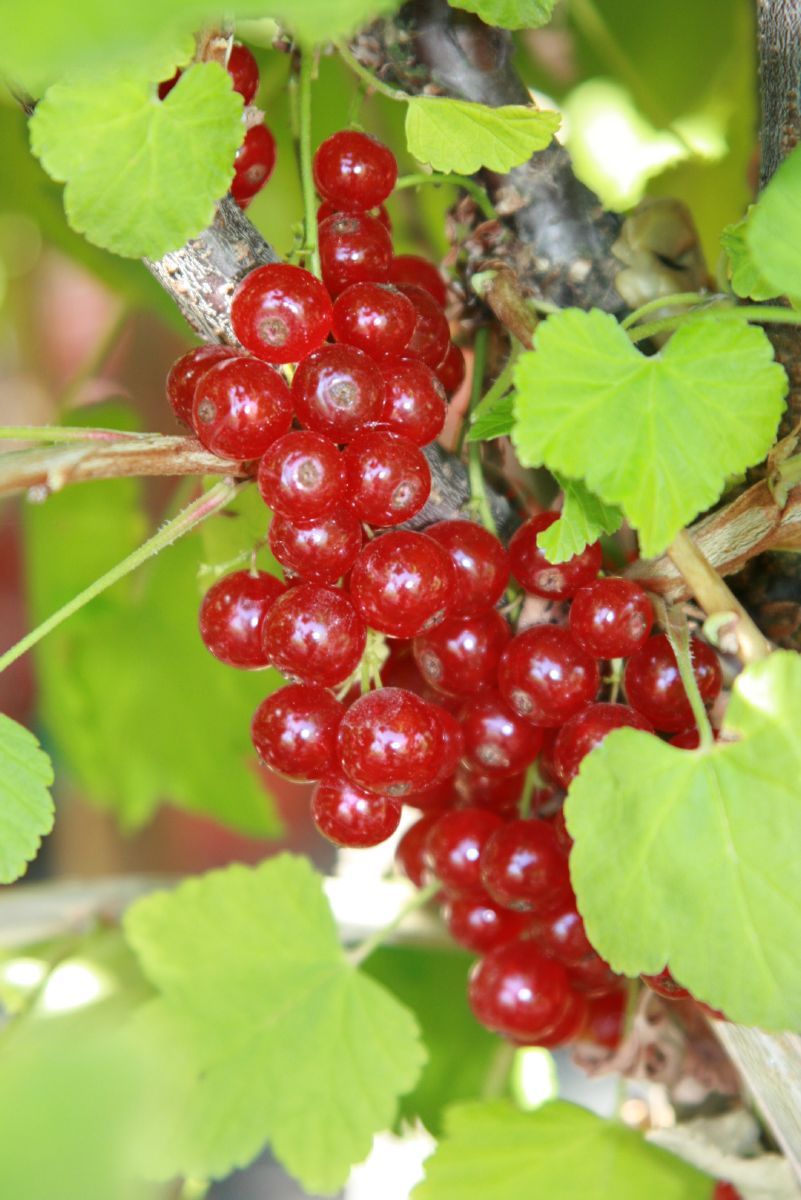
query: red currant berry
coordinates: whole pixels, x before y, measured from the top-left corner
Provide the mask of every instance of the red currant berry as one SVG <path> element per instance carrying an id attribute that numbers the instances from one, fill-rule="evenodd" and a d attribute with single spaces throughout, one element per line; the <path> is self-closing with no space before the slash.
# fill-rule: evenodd
<path id="1" fill-rule="evenodd" d="M 414 808 L 426 813 L 440 813 L 454 806 L 457 796 L 453 779 L 448 777 L 443 780 L 433 784 L 419 792 L 413 793 L 404 797 L 404 804 L 408 807 Z"/>
<path id="2" fill-rule="evenodd" d="M 363 543 L 362 526 L 358 519 L 349 509 L 341 508 L 308 522 L 296 523 L 284 517 L 274 516 L 269 529 L 269 543 L 273 554 L 284 570 L 306 582 L 321 584 L 332 584 L 345 576 L 354 563 Z"/>
<path id="3" fill-rule="evenodd" d="M 286 778 L 298 781 L 319 780 L 334 763 L 337 730 L 345 708 L 331 693 L 316 685 L 293 684 L 282 688 L 266 698 L 257 709 L 251 724 L 251 735 L 256 751 L 267 766 Z"/>
<path id="4" fill-rule="evenodd" d="M 633 581 L 616 576 L 597 580 L 575 592 L 569 614 L 570 629 L 577 642 L 589 653 L 598 658 L 609 659 L 627 657 L 641 648 L 650 633 L 654 619 L 653 607 L 647 595 L 641 587 Z"/>
<path id="5" fill-rule="evenodd" d="M 666 966 L 662 971 L 654 975 L 641 975 L 640 977 L 650 990 L 665 998 L 673 1000 L 691 998 L 691 993 L 687 989 L 678 984 Z"/>
<path id="6" fill-rule="evenodd" d="M 467 808 L 444 812 L 432 827 L 426 842 L 425 861 L 432 874 L 452 893 L 486 899 L 486 895 L 481 879 L 481 865 L 485 848 L 490 838 L 503 825 L 502 818 L 486 809 Z"/>
<path id="7" fill-rule="evenodd" d="M 345 211 L 361 212 L 381 204 L 392 192 L 397 178 L 397 163 L 391 150 L 376 139 L 364 133 L 352 130 L 342 130 L 329 137 L 318 147 L 313 160 L 314 183 L 319 193 Z"/>
<path id="8" fill-rule="evenodd" d="M 342 208 L 328 200 L 323 200 L 318 207 L 316 217 L 318 226 L 326 219 L 331 216 L 344 214 Z M 391 235 L 392 231 L 392 222 L 385 205 L 382 204 L 369 210 L 367 214 L 378 220 L 387 230 Z"/>
<path id="9" fill-rule="evenodd" d="M 405 353 L 417 356 L 434 369 L 441 361 L 447 351 L 450 340 L 450 332 L 447 320 L 443 311 L 427 290 L 414 284 L 399 284 L 398 288 L 413 304 L 416 314 L 415 328 Z"/>
<path id="10" fill-rule="evenodd" d="M 452 615 L 477 615 L 495 607 L 503 594 L 509 579 L 509 562 L 504 548 L 496 537 L 479 525 L 467 520 L 454 519 L 438 522 L 426 528 L 426 533 L 447 550 L 456 570 L 456 583 L 452 605 Z"/>
<path id="11" fill-rule="evenodd" d="M 426 868 L 424 858 L 424 852 L 428 834 L 440 815 L 438 812 L 425 814 L 407 829 L 398 843 L 395 854 L 395 862 L 406 877 L 418 888 L 422 888 L 425 883 Z"/>
<path id="12" fill-rule="evenodd" d="M 675 656 L 667 636 L 661 634 L 650 636 L 641 649 L 628 660 L 624 673 L 624 687 L 629 703 L 650 720 L 657 730 L 665 732 L 680 732 L 693 724 L 693 714 L 682 683 Z M 717 655 L 707 644 L 694 637 L 689 641 L 694 673 L 702 699 L 707 706 L 716 699 L 722 687 L 722 673 Z"/>
<path id="13" fill-rule="evenodd" d="M 464 752 L 464 736 L 460 724 L 453 715 L 437 704 L 433 705 L 440 727 L 440 758 L 436 777 L 437 781 L 449 781 L 453 784 L 453 778 Z"/>
<path id="14" fill-rule="evenodd" d="M 712 1200 L 742 1200 L 742 1195 L 732 1184 L 726 1181 L 720 1180 L 716 1182 L 712 1197 Z"/>
<path id="15" fill-rule="evenodd" d="M 639 713 L 626 705 L 609 703 L 592 703 L 567 721 L 558 734 L 554 749 L 554 769 L 561 786 L 567 789 L 576 775 L 585 756 L 598 746 L 611 731 L 621 728 L 631 728 L 653 734 L 654 729 L 651 723 Z"/>
<path id="16" fill-rule="evenodd" d="M 234 291 L 231 309 L 231 322 L 237 338 L 246 349 L 265 361 L 279 364 L 299 361 L 321 346 L 330 331 L 332 319 L 332 303 L 323 285 L 311 272 L 280 262 L 256 268 L 243 279 Z"/>
<path id="17" fill-rule="evenodd" d="M 564 814 L 564 809 L 560 808 L 550 819 L 550 823 L 553 829 L 558 842 L 565 855 L 569 855 L 573 845 L 573 840 L 568 831 Z"/>
<path id="18" fill-rule="evenodd" d="M 567 862 L 550 824 L 540 819 L 528 820 L 519 819 L 508 822 L 500 827 L 484 849 L 481 874 L 483 886 L 493 899 L 510 908 L 523 909 L 532 908 L 545 911 L 564 902 L 571 895 Z"/>
<path id="19" fill-rule="evenodd" d="M 269 128 L 263 122 L 249 128 L 234 158 L 234 176 L 230 188 L 233 199 L 241 206 L 259 192 L 266 184 L 272 175 L 275 166 L 277 153 L 275 140 Z"/>
<path id="20" fill-rule="evenodd" d="M 548 1034 L 542 1036 L 534 1043 L 541 1047 L 552 1049 L 570 1044 L 578 1038 L 582 1031 L 586 1021 L 589 1001 L 587 997 L 579 992 L 571 991 L 567 1008 L 563 1017 Z"/>
<path id="21" fill-rule="evenodd" d="M 532 919 L 527 914 L 514 912 L 496 904 L 487 898 L 477 898 L 465 896 L 452 896 L 445 904 L 442 915 L 449 932 L 457 943 L 476 954 L 483 955 L 524 935 Z"/>
<path id="22" fill-rule="evenodd" d="M 422 509 L 429 495 L 431 484 L 430 470 L 422 451 L 407 438 L 382 430 L 365 430 L 351 441 L 344 453 L 347 476 L 347 501 L 361 520 L 376 527 L 386 527 L 404 523 Z"/>
<path id="23" fill-rule="evenodd" d="M 364 546 L 351 572 L 350 589 L 353 603 L 371 628 L 394 637 L 407 638 L 415 636 L 439 623 L 447 614 L 453 582 L 453 570 L 449 557 L 438 544 L 424 534 L 410 531 L 392 531 Z"/>
<path id="24" fill-rule="evenodd" d="M 414 657 L 423 678 L 435 690 L 457 697 L 473 695 L 494 684 L 501 655 L 510 638 L 509 629 L 503 617 L 494 609 L 477 616 L 448 618 L 435 628 L 416 637 L 413 644 Z"/>
<path id="25" fill-rule="evenodd" d="M 462 384 L 466 373 L 466 366 L 463 352 L 455 343 L 451 342 L 444 357 L 435 369 L 436 374 L 443 386 L 448 397 L 453 396 Z"/>
<path id="26" fill-rule="evenodd" d="M 320 833 L 336 845 L 351 848 L 373 847 L 383 842 L 395 832 L 400 821 L 401 803 L 395 798 L 364 791 L 355 785 L 339 771 L 333 771 L 320 780 L 312 795 L 311 811 L 314 822 Z"/>
<path id="27" fill-rule="evenodd" d="M 304 584 L 288 590 L 272 608 L 264 625 L 264 647 L 273 665 L 286 676 L 304 683 L 316 683 L 323 687 L 330 687 L 343 682 L 358 666 L 365 648 L 367 629 L 346 594 L 332 588 L 311 584 Z"/>
<path id="28" fill-rule="evenodd" d="M 361 696 L 351 705 L 341 723 L 338 736 L 338 747 L 342 770 L 359 787 L 385 795 L 404 796 L 425 788 L 436 780 L 441 754 L 441 727 L 434 706 L 407 691 L 395 688 L 385 688 Z"/>
<path id="29" fill-rule="evenodd" d="M 383 404 L 384 386 L 379 367 L 360 350 L 352 346 L 325 346 L 304 359 L 297 368 L 292 383 L 292 395 L 297 417 L 301 424 L 340 443 L 346 443 L 367 425 L 378 419 Z"/>
<path id="30" fill-rule="evenodd" d="M 526 778 L 525 773 L 498 777 L 489 777 L 478 775 L 463 767 L 456 779 L 456 785 L 465 805 L 471 807 L 486 808 L 506 818 L 517 816 Z"/>
<path id="31" fill-rule="evenodd" d="M 498 686 L 506 702 L 518 713 L 534 724 L 551 727 L 562 725 L 594 698 L 600 685 L 600 674 L 597 661 L 580 648 L 566 628 L 539 624 L 514 637 L 503 654 L 498 675 Z"/>
<path id="32" fill-rule="evenodd" d="M 413 284 L 423 288 L 444 308 L 447 301 L 447 294 L 446 285 L 435 266 L 424 258 L 416 255 L 400 255 L 393 258 L 390 269 L 390 281 L 394 284 Z"/>
<path id="33" fill-rule="evenodd" d="M 587 997 L 587 1012 L 580 1039 L 589 1041 L 610 1050 L 615 1050 L 622 1040 L 624 1032 L 626 1001 L 626 991 L 619 987 L 614 990 L 606 992 L 596 997 Z"/>
<path id="34" fill-rule="evenodd" d="M 698 749 L 700 745 L 700 737 L 698 729 L 695 726 L 669 738 L 669 744 L 679 749 L 692 750 Z M 712 734 L 715 741 L 719 740 L 720 736 L 720 730 L 713 729 Z"/>
<path id="35" fill-rule="evenodd" d="M 569 1006 L 571 991 L 566 971 L 562 965 L 548 958 L 530 941 L 521 940 L 496 948 L 476 964 L 470 974 L 468 996 L 472 1011 L 481 1024 L 494 1031 L 519 1041 L 535 1041 L 551 1032 L 564 1017 Z"/>
<path id="36" fill-rule="evenodd" d="M 595 951 L 586 934 L 583 921 L 576 907 L 575 897 L 572 895 L 546 915 L 539 916 L 531 927 L 531 935 L 545 953 L 569 966 L 579 964 Z"/>
<path id="37" fill-rule="evenodd" d="M 271 445 L 260 461 L 258 473 L 258 487 L 267 506 L 275 513 L 296 521 L 311 520 L 322 516 L 340 505 L 344 497 L 345 485 L 345 471 L 343 459 L 335 443 L 323 435 L 309 430 L 289 432 Z"/>
<path id="38" fill-rule="evenodd" d="M 258 459 L 275 440 L 288 431 L 292 420 L 292 408 L 289 388 L 281 376 L 263 362 L 239 355 L 221 360 L 203 375 L 196 386 L 193 407 L 193 425 L 202 444 L 215 455 L 240 460 Z"/>
<path id="39" fill-rule="evenodd" d="M 594 951 L 577 963 L 573 963 L 567 968 L 572 987 L 588 996 L 600 996 L 618 988 L 620 982 L 620 978 L 605 961 Z"/>
<path id="40" fill-rule="evenodd" d="M 425 446 L 435 439 L 442 430 L 445 420 L 447 404 L 445 392 L 435 374 L 424 362 L 409 358 L 396 358 L 382 361 L 381 368 L 385 386 L 384 401 L 377 426 L 405 436 L 419 446 Z"/>
<path id="41" fill-rule="evenodd" d="M 168 79 L 160 82 L 157 89 L 158 98 L 163 101 L 176 85 L 183 72 L 180 69 L 175 71 L 174 75 Z"/>
<path id="42" fill-rule="evenodd" d="M 217 363 L 235 356 L 235 352 L 229 347 L 213 344 L 209 344 L 196 347 L 181 356 L 172 366 L 167 376 L 166 389 L 168 399 L 179 422 L 192 430 L 192 410 L 196 385 L 206 372 Z"/>
<path id="43" fill-rule="evenodd" d="M 390 235 L 380 221 L 363 213 L 348 213 L 329 217 L 319 225 L 318 242 L 323 281 L 330 294 L 335 297 L 352 285 L 361 282 L 387 282 L 392 252 Z"/>
<path id="44" fill-rule="evenodd" d="M 542 743 L 542 732 L 509 708 L 498 693 L 493 690 L 482 694 L 464 707 L 462 718 L 462 726 L 465 738 L 465 764 L 478 774 L 491 777 L 518 774 L 534 761 Z"/>
<path id="45" fill-rule="evenodd" d="M 595 579 L 602 565 L 602 551 L 598 542 L 588 545 L 583 551 L 564 562 L 552 565 L 536 542 L 540 533 L 551 526 L 559 517 L 558 513 L 549 512 L 531 518 L 515 533 L 510 541 L 508 551 L 512 574 L 526 592 L 554 600 L 564 600 Z"/>
<path id="46" fill-rule="evenodd" d="M 372 282 L 354 283 L 336 298 L 333 310 L 333 333 L 338 342 L 354 346 L 378 358 L 403 354 L 414 332 L 416 323 L 416 311 L 411 301 L 394 287 Z"/>
<path id="47" fill-rule="evenodd" d="M 258 65 L 252 53 L 241 42 L 234 42 L 231 46 L 226 65 L 226 69 L 232 80 L 234 90 L 242 96 L 245 105 L 251 104 L 259 85 L 260 77 Z"/>
<path id="48" fill-rule="evenodd" d="M 201 637 L 206 647 L 216 658 L 230 666 L 246 669 L 260 669 L 269 666 L 269 659 L 262 645 L 262 629 L 265 618 L 275 602 L 286 590 L 285 584 L 275 577 L 264 572 L 243 570 L 232 573 L 218 580 L 206 593 L 200 606 L 199 623 Z"/>

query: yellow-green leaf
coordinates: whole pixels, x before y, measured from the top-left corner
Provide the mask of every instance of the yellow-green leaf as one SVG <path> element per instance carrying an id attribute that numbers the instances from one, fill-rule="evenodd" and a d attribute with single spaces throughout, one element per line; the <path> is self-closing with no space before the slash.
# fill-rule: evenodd
<path id="1" fill-rule="evenodd" d="M 514 105 L 492 108 L 478 103 L 442 98 L 416 98 L 409 101 L 406 119 L 406 136 L 410 153 L 421 162 L 430 164 L 436 171 L 471 174 L 483 167 L 499 172 L 505 172 L 529 159 L 534 152 L 546 148 L 560 124 L 559 114 L 522 105 Z"/>

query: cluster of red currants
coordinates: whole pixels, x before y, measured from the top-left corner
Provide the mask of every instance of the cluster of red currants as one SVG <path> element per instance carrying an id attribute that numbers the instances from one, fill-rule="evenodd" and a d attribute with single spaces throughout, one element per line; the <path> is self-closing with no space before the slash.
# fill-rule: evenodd
<path id="1" fill-rule="evenodd" d="M 233 89 L 242 96 L 245 107 L 246 132 L 242 144 L 236 153 L 234 163 L 234 176 L 230 190 L 233 198 L 243 210 L 269 180 L 274 170 L 276 159 L 276 144 L 272 133 L 264 121 L 262 112 L 251 106 L 259 86 L 260 76 L 258 65 L 252 53 L 240 42 L 232 42 L 225 65 L 232 81 Z M 158 84 L 158 96 L 162 101 L 173 88 L 183 73 L 179 70 L 169 79 Z"/>

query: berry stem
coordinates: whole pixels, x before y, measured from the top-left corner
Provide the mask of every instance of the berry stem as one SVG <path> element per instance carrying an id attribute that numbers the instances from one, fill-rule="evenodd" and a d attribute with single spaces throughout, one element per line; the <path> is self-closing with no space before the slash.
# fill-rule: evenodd
<path id="1" fill-rule="evenodd" d="M 496 1050 L 491 1059 L 481 1089 L 481 1099 L 487 1101 L 499 1099 L 507 1094 L 509 1078 L 514 1064 L 516 1049 L 514 1043 L 503 1039 L 498 1045 Z"/>
<path id="2" fill-rule="evenodd" d="M 497 536 L 497 529 L 487 495 L 484 481 L 480 442 L 473 442 L 468 444 L 468 479 L 470 488 L 471 504 L 487 530 Z M 480 401 L 486 364 L 488 339 L 488 327 L 481 327 L 477 332 L 474 345 L 474 355 L 470 402 L 468 413 L 471 414 Z"/>
<path id="3" fill-rule="evenodd" d="M 512 386 L 515 363 L 517 355 L 516 351 L 513 347 L 511 357 L 487 392 L 465 420 L 461 427 L 457 452 L 461 450 L 464 440 L 473 441 L 468 428 L 474 424 L 484 412 L 492 409 Z"/>
<path id="4" fill-rule="evenodd" d="M 38 426 L 20 425 L 0 427 L 0 440 L 9 440 L 29 442 L 45 442 L 51 444 L 94 441 L 109 442 L 131 440 L 138 438 L 147 438 L 154 435 L 109 429 L 62 426 Z"/>
<path id="5" fill-rule="evenodd" d="M 231 500 L 240 486 L 226 478 L 215 485 L 160 529 L 149 539 L 128 556 L 74 597 L 9 649 L 0 658 L 0 673 L 43 639 L 46 635 L 103 592 L 178 539 L 188 533 L 208 517 L 225 507 Z"/>
<path id="6" fill-rule="evenodd" d="M 393 919 L 350 950 L 347 954 L 347 960 L 354 967 L 360 966 L 373 952 L 390 939 L 392 934 L 400 927 L 409 915 L 423 907 L 440 891 L 441 885 L 438 881 L 434 881 L 415 893 L 401 908 Z"/>
<path id="7" fill-rule="evenodd" d="M 628 329 L 639 322 L 650 313 L 668 308 L 680 308 L 708 303 L 712 299 L 724 299 L 723 295 L 714 297 L 700 292 L 686 292 L 661 296 L 642 305 L 631 312 L 622 320 L 621 324 L 624 329 Z"/>
<path id="8" fill-rule="evenodd" d="M 531 814 L 532 800 L 533 794 L 536 789 L 543 786 L 543 780 L 535 761 L 528 767 L 526 773 L 523 790 L 519 803 L 518 808 L 519 817 L 523 820 L 530 818 Z"/>
<path id="9" fill-rule="evenodd" d="M 406 93 L 398 89 L 393 88 L 379 79 L 364 67 L 346 45 L 340 41 L 336 41 L 334 45 L 341 58 L 350 68 L 370 89 L 383 95 L 390 100 L 402 102 L 407 102 L 412 98 Z"/>
<path id="10" fill-rule="evenodd" d="M 420 172 L 399 177 L 395 184 L 395 191 L 427 184 L 440 185 L 453 185 L 461 188 L 469 194 L 484 214 L 488 220 L 499 220 L 498 214 L 485 190 L 471 178 L 459 174 L 430 173 Z"/>
<path id="11" fill-rule="evenodd" d="M 313 63 L 313 53 L 305 50 L 301 53 L 299 91 L 299 129 L 301 178 L 304 209 L 304 243 L 302 249 L 306 257 L 306 266 L 319 278 L 321 274 L 317 237 L 316 201 L 312 170 L 311 125 L 311 99 Z"/>
<path id="12" fill-rule="evenodd" d="M 699 749 L 708 750 L 715 746 L 710 722 L 698 686 L 693 669 L 688 625 L 686 619 L 679 608 L 665 609 L 664 619 L 665 629 L 676 659 L 683 686 L 695 720 L 699 735 Z"/>

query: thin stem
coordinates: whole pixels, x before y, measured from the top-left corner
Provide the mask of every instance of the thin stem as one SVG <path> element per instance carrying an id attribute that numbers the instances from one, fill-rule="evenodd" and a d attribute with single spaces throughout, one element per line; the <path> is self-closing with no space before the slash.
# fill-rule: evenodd
<path id="1" fill-rule="evenodd" d="M 415 893 L 390 922 L 369 936 L 351 950 L 347 955 L 349 963 L 354 966 L 359 966 L 377 949 L 390 939 L 391 935 L 398 929 L 410 914 L 425 906 L 441 890 L 441 883 L 435 881 Z"/>
<path id="2" fill-rule="evenodd" d="M 311 102 L 313 59 L 313 52 L 304 50 L 301 55 L 299 91 L 299 124 L 300 164 L 304 211 L 304 238 L 303 251 L 306 256 L 306 264 L 319 279 L 321 273 L 317 238 L 316 201 L 312 170 L 311 125 Z"/>
<path id="3" fill-rule="evenodd" d="M 512 1042 L 502 1040 L 499 1044 L 491 1059 L 481 1090 L 481 1099 L 486 1101 L 500 1099 L 506 1094 L 517 1048 Z"/>
<path id="4" fill-rule="evenodd" d="M 714 746 L 714 739 L 708 716 L 698 686 L 693 669 L 688 625 L 686 619 L 680 609 L 672 608 L 665 612 L 665 628 L 676 658 L 681 680 L 695 720 L 699 735 L 699 749 L 708 750 Z"/>
<path id="5" fill-rule="evenodd" d="M 536 762 L 527 767 L 523 790 L 518 806 L 518 816 L 525 821 L 531 817 L 533 794 L 536 789 L 543 786 L 543 780 Z"/>
<path id="6" fill-rule="evenodd" d="M 0 673 L 41 641 L 45 636 L 96 597 L 182 536 L 188 533 L 208 517 L 229 503 L 240 486 L 226 478 L 186 508 L 131 554 L 87 587 L 9 649 L 0 659 Z"/>
<path id="7" fill-rule="evenodd" d="M 393 88 L 376 77 L 361 64 L 344 42 L 336 41 L 334 45 L 341 58 L 360 79 L 364 81 L 369 88 L 383 95 L 392 101 L 408 102 L 412 97 L 400 90 Z"/>
<path id="8" fill-rule="evenodd" d="M 98 441 L 104 442 L 121 441 L 152 437 L 151 434 L 100 428 L 87 428 L 63 426 L 33 426 L 22 425 L 0 427 L 0 440 L 10 440 L 32 442 L 60 443 Z"/>
<path id="9" fill-rule="evenodd" d="M 642 320 L 642 318 L 652 312 L 667 308 L 691 306 L 702 304 L 710 299 L 708 295 L 698 292 L 687 292 L 685 293 L 677 293 L 656 298 L 642 305 L 629 314 L 621 323 L 623 328 L 627 329 Z"/>
<path id="10" fill-rule="evenodd" d="M 512 385 L 515 364 L 519 348 L 513 347 L 512 353 L 508 361 L 494 382 L 474 409 L 473 408 L 463 423 L 457 449 L 457 453 L 461 450 L 464 439 L 468 432 L 468 426 L 474 425 L 482 413 L 492 408 L 502 398 Z"/>
<path id="11" fill-rule="evenodd" d="M 463 175 L 453 174 L 421 172 L 402 176 L 396 180 L 395 191 L 427 184 L 440 185 L 451 185 L 460 187 L 470 195 L 484 214 L 490 221 L 499 219 L 498 214 L 487 193 L 476 181 Z"/>
<path id="12" fill-rule="evenodd" d="M 470 490 L 471 502 L 485 528 L 492 533 L 497 535 L 497 529 L 487 495 L 484 479 L 480 443 L 474 442 L 468 445 L 468 478 Z M 473 411 L 478 404 L 481 396 L 486 365 L 488 342 L 488 327 L 481 327 L 477 332 L 474 347 L 474 354 L 469 413 Z"/>
<path id="13" fill-rule="evenodd" d="M 698 319 L 714 308 L 718 311 L 725 310 L 727 315 L 742 319 L 749 323 L 760 324 L 801 325 L 801 312 L 779 306 L 745 305 L 736 305 L 730 301 L 724 301 L 716 298 L 700 309 L 694 309 L 628 330 L 629 336 L 633 342 L 643 341 L 657 334 L 676 329 L 687 320 Z"/>

